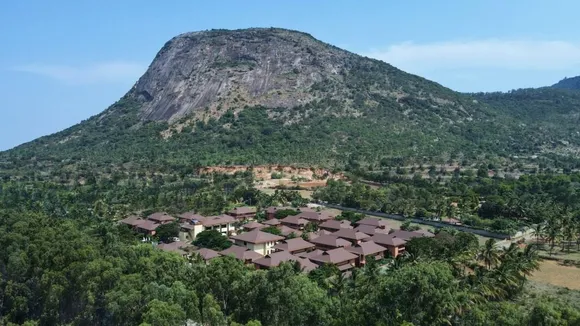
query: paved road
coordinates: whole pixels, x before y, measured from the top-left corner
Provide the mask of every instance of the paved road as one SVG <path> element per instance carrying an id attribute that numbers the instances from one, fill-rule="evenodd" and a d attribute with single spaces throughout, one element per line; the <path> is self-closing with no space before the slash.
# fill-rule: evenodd
<path id="1" fill-rule="evenodd" d="M 534 230 L 531 228 L 524 232 L 524 234 L 516 238 L 509 239 L 500 241 L 498 241 L 496 245 L 501 248 L 503 249 L 507 249 L 511 244 L 516 242 L 522 239 L 522 238 L 526 241 L 534 239 L 533 234 Z"/>

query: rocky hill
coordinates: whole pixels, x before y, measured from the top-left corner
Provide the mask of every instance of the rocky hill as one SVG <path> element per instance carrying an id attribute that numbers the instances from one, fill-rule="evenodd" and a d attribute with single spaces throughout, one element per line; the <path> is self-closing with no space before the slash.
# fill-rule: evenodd
<path id="1" fill-rule="evenodd" d="M 187 172 L 204 165 L 296 164 L 357 167 L 363 164 L 376 164 L 400 160 L 430 163 L 451 160 L 478 160 L 484 157 L 510 157 L 515 154 L 529 155 L 563 146 L 575 146 L 579 141 L 577 134 L 548 126 L 542 122 L 543 113 L 553 118 L 550 123 L 576 116 L 579 108 L 567 106 L 565 115 L 553 115 L 543 109 L 531 115 L 509 96 L 500 100 L 489 94 L 460 94 L 423 78 L 406 73 L 384 62 L 363 57 L 324 43 L 305 33 L 272 29 L 216 30 L 183 34 L 171 39 L 158 53 L 147 71 L 124 97 L 102 113 L 61 132 L 37 140 L 0 154 L 0 171 L 9 176 L 23 170 L 50 175 L 65 170 L 110 173 L 140 169 L 160 171 L 177 170 Z M 554 101 L 561 95 L 550 93 L 549 98 Z M 539 99 L 535 103 L 548 103 Z"/>
<path id="2" fill-rule="evenodd" d="M 401 104 L 416 99 L 434 107 L 444 107 L 460 118 L 465 118 L 472 114 L 457 95 L 431 82 L 402 72 L 382 62 L 364 58 L 319 41 L 304 33 L 280 29 L 248 29 L 234 31 L 218 30 L 182 34 L 167 42 L 158 54 L 148 70 L 128 95 L 138 100 L 140 107 L 140 117 L 145 120 L 166 121 L 174 123 L 186 117 L 194 121 L 220 117 L 232 108 L 234 114 L 247 107 L 259 106 L 271 109 L 290 109 L 325 100 L 334 100 L 338 104 L 329 109 L 334 116 L 358 116 L 363 113 L 365 104 L 373 106 L 377 101 L 364 102 L 373 96 L 380 96 Z"/>
<path id="3" fill-rule="evenodd" d="M 258 105 L 275 108 L 279 107 L 290 108 L 305 104 L 317 99 L 316 94 L 310 91 L 313 85 L 329 80 L 340 83 L 343 79 L 341 74 L 348 63 L 349 53 L 318 41 L 306 34 L 278 29 L 265 30 L 261 29 L 250 30 L 197 32 L 180 35 L 169 41 L 160 51 L 146 73 L 135 86 L 133 92 L 142 102 L 142 117 L 146 119 L 172 121 L 189 116 L 198 116 L 207 113 L 218 117 L 229 108 L 240 109 L 247 105 L 252 106 Z"/>

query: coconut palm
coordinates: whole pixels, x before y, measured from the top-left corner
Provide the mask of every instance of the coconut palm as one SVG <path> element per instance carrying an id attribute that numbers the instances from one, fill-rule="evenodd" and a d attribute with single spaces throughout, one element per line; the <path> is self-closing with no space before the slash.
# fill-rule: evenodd
<path id="1" fill-rule="evenodd" d="M 474 295 L 472 299 L 476 302 L 480 303 L 484 303 L 491 299 L 492 300 L 496 300 L 502 298 L 505 294 L 503 290 L 496 284 L 494 279 L 490 276 L 490 272 L 483 267 L 479 266 L 475 266 L 472 274 L 467 276 L 467 282 L 472 290 Z"/>
<path id="2" fill-rule="evenodd" d="M 569 252 L 571 248 L 570 248 L 575 236 L 576 227 L 574 223 L 574 221 L 570 215 L 567 215 L 562 218 L 562 236 L 564 241 L 562 243 L 562 250 L 567 249 L 568 253 Z"/>
<path id="3" fill-rule="evenodd" d="M 553 253 L 553 250 L 555 246 L 557 241 L 561 234 L 561 226 L 559 222 L 555 219 L 550 219 L 548 222 L 546 229 L 546 238 L 550 244 L 550 255 L 554 254 Z"/>
<path id="4" fill-rule="evenodd" d="M 497 247 L 495 239 L 488 239 L 480 250 L 479 255 L 479 260 L 484 262 L 487 269 L 489 270 L 499 262 L 500 255 L 499 254 L 499 250 Z"/>
<path id="5" fill-rule="evenodd" d="M 519 257 L 523 262 L 522 268 L 521 270 L 525 276 L 530 276 L 532 272 L 539 269 L 539 261 L 540 259 L 537 250 L 532 246 L 527 246 L 524 251 L 520 253 Z"/>
<path id="6" fill-rule="evenodd" d="M 540 224 L 536 224 L 533 228 L 532 237 L 533 235 L 536 239 L 536 244 L 538 244 L 540 238 L 543 239 L 545 235 L 545 227 L 544 225 L 539 223 Z"/>
<path id="7" fill-rule="evenodd" d="M 503 252 L 501 254 L 501 259 L 502 263 L 505 261 L 511 260 L 515 259 L 519 251 L 519 246 L 515 243 L 511 243 L 509 247 L 503 250 Z"/>

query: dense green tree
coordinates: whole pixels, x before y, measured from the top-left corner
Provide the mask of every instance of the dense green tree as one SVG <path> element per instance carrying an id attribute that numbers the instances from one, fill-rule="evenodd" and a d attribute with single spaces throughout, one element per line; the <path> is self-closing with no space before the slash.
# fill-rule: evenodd
<path id="1" fill-rule="evenodd" d="M 170 304 L 166 302 L 161 301 L 156 298 L 147 304 L 147 308 L 145 313 L 143 317 L 143 322 L 150 325 L 170 326 L 174 326 L 183 325 L 185 318 L 185 313 L 179 305 L 175 304 Z"/>
<path id="2" fill-rule="evenodd" d="M 275 218 L 280 219 L 282 219 L 288 216 L 291 216 L 299 214 L 297 213 L 299 212 L 293 209 L 282 209 L 284 210 L 280 210 L 276 211 L 275 216 Z"/>
<path id="3" fill-rule="evenodd" d="M 273 234 L 276 235 L 282 235 L 281 230 L 274 226 L 270 226 L 265 228 L 264 228 L 260 230 L 260 231 Z"/>
<path id="4" fill-rule="evenodd" d="M 224 250 L 232 246 L 232 242 L 225 236 L 216 230 L 207 230 L 199 233 L 196 238 L 193 244 L 199 247 L 212 249 L 218 251 Z"/>
<path id="5" fill-rule="evenodd" d="M 175 222 L 171 222 L 173 223 L 164 224 L 158 227 L 156 231 L 156 235 L 160 240 L 165 242 L 168 241 L 172 241 L 171 239 L 178 236 L 179 234 L 179 225 Z"/>

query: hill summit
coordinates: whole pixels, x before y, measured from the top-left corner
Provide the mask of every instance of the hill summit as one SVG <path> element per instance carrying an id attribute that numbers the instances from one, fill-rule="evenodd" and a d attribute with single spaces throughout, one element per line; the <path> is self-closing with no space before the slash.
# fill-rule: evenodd
<path id="1" fill-rule="evenodd" d="M 540 153 L 548 148 L 552 151 L 563 144 L 574 146 L 580 142 L 575 131 L 576 109 L 580 99 L 557 89 L 496 94 L 460 94 L 426 79 L 406 73 L 384 62 L 360 56 L 322 42 L 305 33 L 277 28 L 254 28 L 239 30 L 214 30 L 181 34 L 168 41 L 157 54 L 146 72 L 123 98 L 103 112 L 70 128 L 0 154 L 0 168 L 8 173 L 31 168 L 58 172 L 57 167 L 71 169 L 80 166 L 91 171 L 110 171 L 142 169 L 154 170 L 177 169 L 189 172 L 194 166 L 215 165 L 296 164 L 357 167 L 361 164 L 398 164 L 403 161 L 428 163 L 455 160 L 477 160 L 484 156 L 505 157 Z M 558 111 L 551 110 L 556 104 Z"/>
<path id="2" fill-rule="evenodd" d="M 575 90 L 580 90 L 580 76 L 576 76 L 576 77 L 569 78 L 565 78 L 552 86 L 554 88 L 564 89 Z"/>
<path id="3" fill-rule="evenodd" d="M 289 108 L 308 103 L 318 98 L 311 90 L 314 85 L 328 80 L 340 83 L 343 79 L 341 74 L 348 64 L 349 53 L 321 42 L 307 34 L 281 29 L 248 29 L 231 31 L 217 30 L 188 33 L 177 36 L 165 44 L 145 74 L 138 82 L 132 92 L 142 101 L 142 115 L 144 119 L 171 121 L 193 114 L 208 113 L 219 116 L 230 108 L 242 108 L 246 106 L 282 107 Z"/>
<path id="4" fill-rule="evenodd" d="M 174 122 L 184 117 L 193 116 L 197 118 L 220 117 L 230 108 L 236 112 L 247 106 L 261 106 L 267 108 L 291 108 L 326 99 L 342 102 L 341 108 L 358 111 L 353 103 L 357 96 L 366 99 L 370 93 L 398 100 L 406 98 L 413 93 L 423 92 L 424 100 L 456 105 L 455 109 L 460 110 L 454 94 L 446 91 L 442 95 L 439 89 L 432 93 L 419 88 L 428 82 L 403 73 L 382 62 L 361 57 L 317 40 L 306 33 L 282 29 L 253 28 L 241 30 L 215 30 L 182 34 L 172 39 L 163 46 L 145 74 L 139 80 L 130 94 L 141 102 L 141 114 L 142 119 Z"/>

